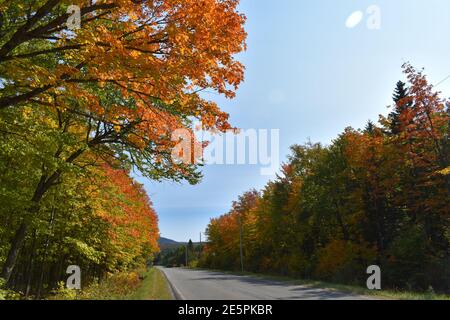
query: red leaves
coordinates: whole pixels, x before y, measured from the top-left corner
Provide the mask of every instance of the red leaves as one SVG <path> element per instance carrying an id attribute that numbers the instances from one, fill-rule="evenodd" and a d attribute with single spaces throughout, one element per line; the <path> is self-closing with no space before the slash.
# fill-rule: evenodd
<path id="1" fill-rule="evenodd" d="M 112 237 L 118 246 L 133 246 L 137 249 L 144 245 L 149 246 L 155 253 L 158 249 L 157 241 L 159 237 L 158 222 L 156 213 L 152 207 L 152 204 L 142 186 L 133 180 L 126 171 L 122 170 L 114 169 L 106 165 L 102 167 L 106 178 L 105 185 L 107 191 L 108 201 L 112 210 L 102 214 L 102 218 L 109 222 L 112 226 Z"/>

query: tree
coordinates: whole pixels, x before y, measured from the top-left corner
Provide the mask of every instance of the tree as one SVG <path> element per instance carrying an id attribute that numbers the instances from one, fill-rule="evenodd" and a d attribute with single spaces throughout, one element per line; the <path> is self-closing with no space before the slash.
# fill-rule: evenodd
<path id="1" fill-rule="evenodd" d="M 401 122 L 400 117 L 407 109 L 412 107 L 411 101 L 407 101 L 408 95 L 408 88 L 406 87 L 406 83 L 402 82 L 403 81 L 398 81 L 393 95 L 393 100 L 395 104 L 394 109 L 389 115 L 390 125 L 390 133 L 395 135 L 399 133 L 401 130 L 400 126 Z"/>
<path id="2" fill-rule="evenodd" d="M 194 252 L 194 247 L 193 243 L 191 239 L 190 238 L 187 245 L 188 255 L 188 256 L 193 254 Z"/>
<path id="3" fill-rule="evenodd" d="M 134 182 L 125 171 L 112 168 L 105 163 L 85 170 L 73 170 L 66 172 L 63 180 L 51 189 L 41 203 L 38 215 L 30 220 L 30 231 L 17 258 L 16 265 L 9 280 L 10 287 L 23 292 L 28 296 L 32 294 L 38 297 L 49 292 L 65 275 L 65 267 L 69 264 L 79 265 L 83 271 L 83 280 L 85 285 L 96 278 L 103 278 L 106 274 L 133 268 L 152 258 L 158 252 L 157 240 L 159 236 L 156 214 L 141 186 Z M 29 192 L 27 184 L 15 184 L 10 193 L 0 192 L 2 203 L 8 205 L 0 208 L 0 222 L 8 229 L 0 229 L 1 248 L 0 257 L 3 261 L 6 254 L 4 245 L 21 222 L 21 208 L 8 206 L 14 204 L 14 196 Z M 26 168 L 22 159 L 9 158 L 10 169 L 6 172 L 2 170 L 0 177 L 2 181 L 20 182 L 22 170 Z M 5 154 L 26 151 L 24 159 L 33 159 L 32 148 L 0 151 L 1 160 Z"/>
<path id="4" fill-rule="evenodd" d="M 234 55 L 245 49 L 244 16 L 237 12 L 238 0 L 215 0 L 193 1 L 178 0 L 156 1 L 76 1 L 72 4 L 81 7 L 82 28 L 70 32 L 64 27 L 67 19 L 67 4 L 60 0 L 41 0 L 19 5 L 8 3 L 1 4 L 4 22 L 0 29 L 0 108 L 9 125 L 8 134 L 23 134 L 28 128 L 13 125 L 24 111 L 45 116 L 56 140 L 45 146 L 45 161 L 35 167 L 37 180 L 21 222 L 14 235 L 3 269 L 2 277 L 9 279 L 33 219 L 39 215 L 41 203 L 51 189 L 61 181 L 67 171 L 100 162 L 106 162 L 113 166 L 128 169 L 133 166 L 149 178 L 183 180 L 195 183 L 200 177 L 193 163 L 179 163 L 173 159 L 171 150 L 178 141 L 172 141 L 171 134 L 178 128 L 189 128 L 193 119 L 201 120 L 205 128 L 229 129 L 228 116 L 217 105 L 200 97 L 200 91 L 211 89 L 231 99 L 243 78 L 243 66 L 234 59 Z"/>
<path id="5" fill-rule="evenodd" d="M 1 8 L 4 13 L 0 42 L 0 67 L 4 85 L 0 102 L 0 109 L 32 100 L 46 101 L 52 94 L 62 95 L 62 88 L 65 97 L 90 97 L 93 108 L 97 99 L 89 94 L 85 84 L 110 84 L 122 92 L 127 97 L 145 101 L 153 97 L 160 98 L 166 102 L 178 100 L 186 110 L 192 109 L 200 113 L 216 112 L 216 116 L 225 116 L 214 105 L 201 99 L 197 91 L 210 88 L 231 97 L 235 94 L 227 85 L 237 87 L 242 79 L 243 66 L 231 57 L 245 48 L 244 40 L 246 36 L 242 26 L 245 18 L 236 12 L 238 1 L 195 0 L 135 1 L 96 1 L 78 0 L 70 3 L 80 7 L 81 29 L 68 31 L 66 27 L 68 4 L 61 0 L 38 0 L 20 4 L 3 3 Z"/>

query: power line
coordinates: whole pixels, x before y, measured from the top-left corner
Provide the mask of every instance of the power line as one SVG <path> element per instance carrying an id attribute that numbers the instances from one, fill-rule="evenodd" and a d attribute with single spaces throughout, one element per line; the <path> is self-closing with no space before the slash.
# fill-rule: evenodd
<path id="1" fill-rule="evenodd" d="M 436 87 L 443 83 L 449 79 L 450 79 L 450 75 L 449 75 L 435 85 L 433 86 Z"/>

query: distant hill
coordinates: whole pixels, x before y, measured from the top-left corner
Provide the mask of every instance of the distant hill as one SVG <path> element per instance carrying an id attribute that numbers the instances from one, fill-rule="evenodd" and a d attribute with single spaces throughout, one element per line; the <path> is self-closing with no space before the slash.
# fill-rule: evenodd
<path id="1" fill-rule="evenodd" d="M 178 244 L 178 242 L 167 238 L 161 237 L 160 237 L 158 241 L 159 244 L 161 245 L 174 244 Z"/>
<path id="2" fill-rule="evenodd" d="M 159 245 L 161 250 L 168 249 L 177 248 L 183 246 L 184 246 L 188 243 L 186 242 L 178 242 L 174 240 L 162 237 L 160 237 L 158 241 Z M 192 244 L 197 245 L 200 243 L 195 242 Z"/>
<path id="3" fill-rule="evenodd" d="M 167 238 L 161 237 L 160 238 L 158 241 L 160 249 L 163 250 L 175 248 L 177 248 L 184 245 L 185 244 Z"/>

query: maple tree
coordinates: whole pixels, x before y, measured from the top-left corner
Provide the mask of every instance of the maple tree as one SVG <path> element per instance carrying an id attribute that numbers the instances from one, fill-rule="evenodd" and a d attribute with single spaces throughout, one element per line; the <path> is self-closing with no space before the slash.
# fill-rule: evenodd
<path id="1" fill-rule="evenodd" d="M 244 66 L 233 56 L 245 49 L 244 16 L 237 11 L 238 0 L 167 0 L 163 1 L 129 0 L 92 1 L 38 0 L 39 1 L 0 2 L 1 19 L 0 30 L 0 114 L 4 151 L 1 164 L 7 167 L 14 163 L 16 169 L 2 176 L 2 184 L 14 186 L 11 192 L 5 191 L 3 202 L 12 206 L 17 214 L 3 238 L 11 246 L 2 246 L 3 277 L 9 284 L 17 263 L 21 269 L 21 250 L 33 242 L 34 224 L 45 216 L 46 203 L 50 201 L 52 193 L 76 175 L 102 177 L 92 168 L 103 167 L 103 171 L 118 170 L 115 175 L 123 178 L 116 183 L 128 185 L 127 178 L 121 174 L 135 168 L 147 178 L 158 180 L 167 179 L 197 183 L 201 177 L 196 164 L 176 161 L 172 155 L 173 148 L 179 141 L 172 139 L 172 133 L 181 127 L 192 133 L 191 126 L 194 119 L 200 120 L 205 128 L 223 130 L 229 129 L 228 116 L 216 104 L 203 98 L 200 93 L 209 89 L 232 99 L 243 78 Z M 143 229 L 146 225 L 144 216 L 136 215 L 139 207 L 119 205 L 127 215 L 116 221 L 111 215 L 109 222 L 132 231 L 133 242 L 123 232 L 116 240 L 124 246 L 134 243 L 139 247 Z M 78 6 L 80 10 L 80 28 L 71 30 L 66 23 L 70 17 L 69 6 Z M 147 200 L 125 189 L 132 202 L 145 204 Z M 137 219 L 134 225 L 124 226 L 130 217 Z M 16 160 L 26 154 L 30 160 L 23 163 Z M 104 194 L 96 200 L 109 199 Z M 154 242 L 148 246 L 154 251 Z"/>
<path id="2" fill-rule="evenodd" d="M 134 114 L 140 114 L 154 98 L 160 99 L 167 104 L 178 101 L 178 111 L 203 116 L 203 123 L 211 125 L 218 123 L 225 124 L 226 116 L 213 103 L 202 100 L 197 92 L 209 88 L 232 97 L 243 76 L 243 66 L 231 57 L 245 48 L 244 42 L 246 35 L 242 27 L 245 18 L 236 12 L 237 0 L 219 1 L 215 0 L 119 1 L 97 1 L 93 4 L 86 0 L 72 1 L 70 5 L 78 5 L 81 9 L 81 28 L 70 32 L 65 27 L 68 3 L 60 0 L 47 0 L 24 3 L 2 3 L 1 8 L 4 13 L 0 49 L 1 75 L 5 83 L 0 101 L 0 107 L 12 106 L 31 100 L 46 101 L 60 95 L 90 100 L 89 109 L 102 114 L 102 109 L 98 98 L 91 94 L 87 88 L 87 84 L 102 86 L 109 83 L 120 91 L 127 98 L 133 98 L 138 104 Z"/>

